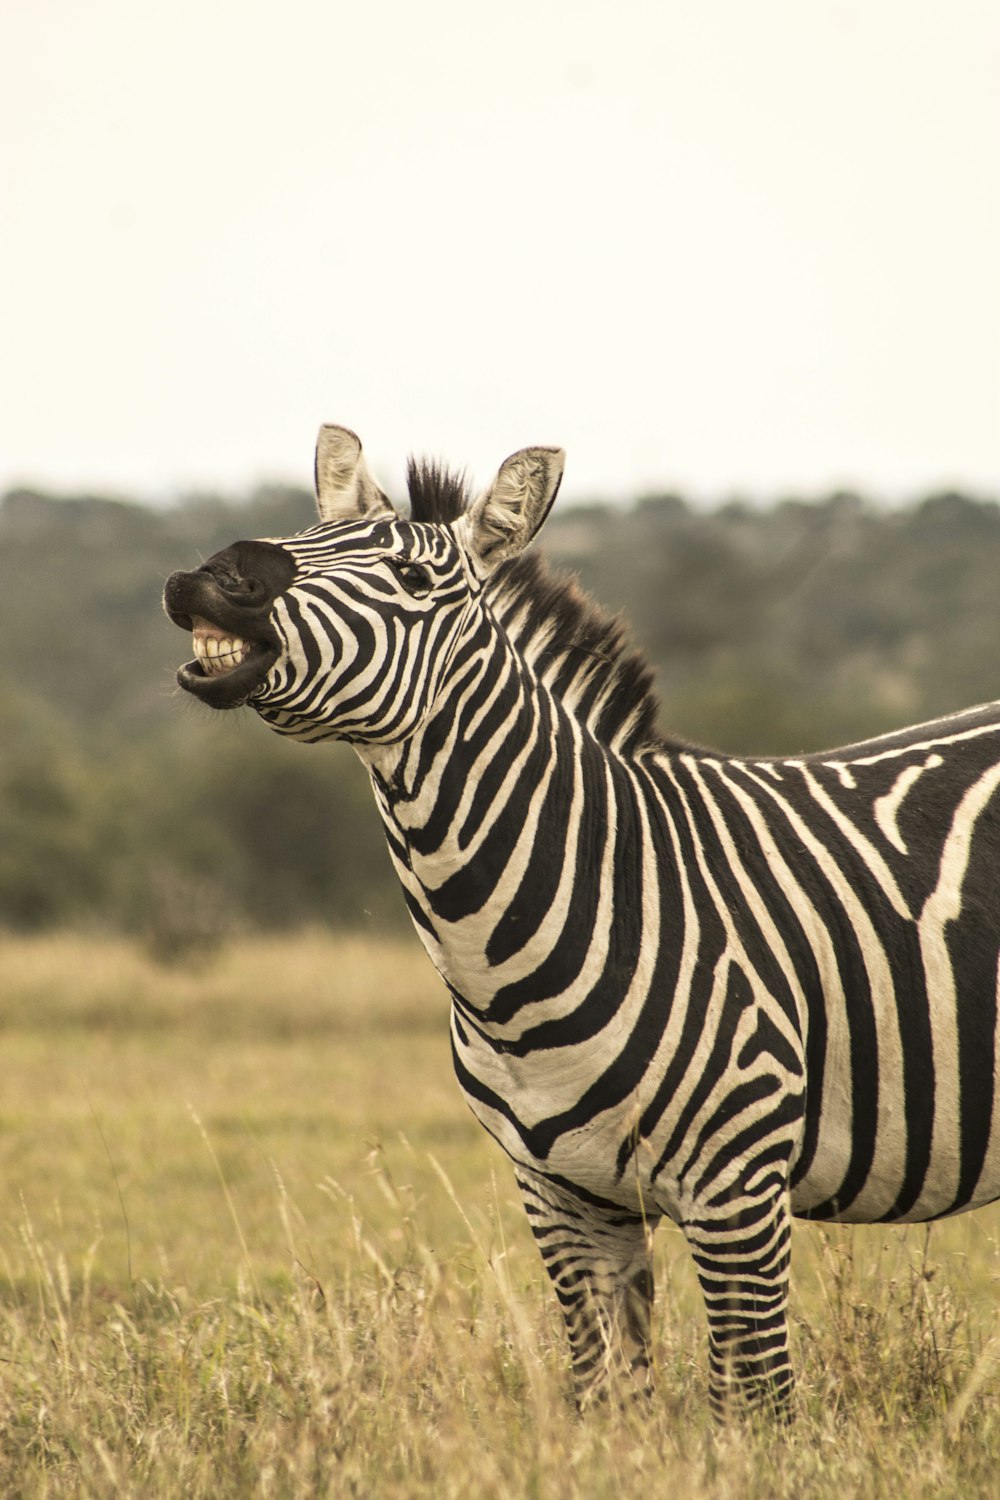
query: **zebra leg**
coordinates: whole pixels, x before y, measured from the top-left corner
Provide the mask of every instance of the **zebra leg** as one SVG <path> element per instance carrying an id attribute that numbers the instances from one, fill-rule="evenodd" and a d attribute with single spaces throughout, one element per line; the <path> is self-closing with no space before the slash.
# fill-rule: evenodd
<path id="1" fill-rule="evenodd" d="M 651 1257 L 652 1235 L 660 1216 L 656 1210 L 648 1217 L 609 1205 L 595 1205 L 557 1187 L 544 1178 L 519 1167 L 516 1173 L 533 1233 L 562 1309 L 569 1341 L 575 1400 L 580 1410 L 612 1393 L 624 1397 L 651 1389 L 650 1320 L 654 1288 Z"/>
<path id="2" fill-rule="evenodd" d="M 794 1384 L 788 1346 L 787 1313 L 790 1254 L 790 1217 L 785 1186 L 772 1192 L 767 1198 L 742 1203 L 737 1211 L 688 1220 L 683 1227 L 694 1259 L 708 1317 L 710 1370 L 710 1404 L 720 1419 L 735 1411 L 768 1410 L 787 1418 Z"/>

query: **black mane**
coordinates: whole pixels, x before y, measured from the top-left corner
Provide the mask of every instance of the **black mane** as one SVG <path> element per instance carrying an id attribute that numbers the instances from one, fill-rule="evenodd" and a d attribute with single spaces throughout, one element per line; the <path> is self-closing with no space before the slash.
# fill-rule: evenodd
<path id="1" fill-rule="evenodd" d="M 496 569 L 487 586 L 497 617 L 536 673 L 579 721 L 587 725 L 598 741 L 626 755 L 665 744 L 656 728 L 658 705 L 653 689 L 653 670 L 641 652 L 630 649 L 623 620 L 608 614 L 586 594 L 575 577 L 552 570 L 540 553 L 529 551 Z"/>
<path id="2" fill-rule="evenodd" d="M 530 551 L 500 566 L 488 581 L 487 591 L 499 622 L 538 675 L 600 742 L 626 754 L 664 744 L 656 729 L 657 701 L 652 690 L 653 672 L 643 655 L 628 648 L 623 622 L 605 613 L 583 590 L 575 577 L 554 572 L 537 552 Z M 411 520 L 449 525 L 466 513 L 472 498 L 464 473 L 454 473 L 434 461 L 410 459 L 406 467 Z"/>
<path id="3" fill-rule="evenodd" d="M 454 473 L 435 461 L 420 460 L 410 457 L 407 463 L 406 477 L 410 504 L 410 519 L 419 522 L 450 524 L 460 518 L 468 508 L 471 498 L 464 472 Z"/>

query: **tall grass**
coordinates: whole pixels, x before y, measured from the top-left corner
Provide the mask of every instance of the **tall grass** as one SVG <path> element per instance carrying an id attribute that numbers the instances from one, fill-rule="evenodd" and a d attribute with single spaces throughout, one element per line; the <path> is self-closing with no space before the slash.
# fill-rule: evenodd
<path id="1" fill-rule="evenodd" d="M 796 1229 L 793 1331 L 799 1378 L 797 1422 L 789 1433 L 764 1427 L 715 1432 L 705 1413 L 704 1319 L 684 1245 L 675 1230 L 659 1234 L 655 1398 L 646 1409 L 600 1410 L 579 1421 L 571 1408 L 561 1328 L 504 1161 L 468 1114 L 450 1075 L 444 1002 L 438 983 L 414 948 L 311 935 L 229 948 L 201 971 L 161 970 L 134 948 L 77 938 L 0 944 L 3 985 L 0 1278 L 0 1494 L 7 1496 L 622 1496 L 673 1493 L 686 1497 L 995 1496 L 1000 1474 L 1000 1340 L 994 1311 L 1000 1219 L 993 1209 L 928 1229 Z"/>

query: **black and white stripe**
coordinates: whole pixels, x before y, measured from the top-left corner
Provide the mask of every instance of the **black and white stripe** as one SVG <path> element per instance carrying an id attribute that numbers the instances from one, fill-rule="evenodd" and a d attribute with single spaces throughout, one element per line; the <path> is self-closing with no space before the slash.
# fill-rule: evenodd
<path id="1" fill-rule="evenodd" d="M 368 475 L 354 435 L 324 428 L 318 468 L 322 524 L 276 544 L 294 562 L 294 581 L 274 597 L 269 616 L 281 653 L 248 700 L 274 729 L 301 739 L 348 738 L 368 768 L 395 867 L 421 940 L 451 990 L 454 1067 L 472 1109 L 513 1160 L 533 1231 L 566 1316 L 578 1399 L 585 1403 L 619 1378 L 647 1380 L 652 1232 L 664 1214 L 683 1228 L 708 1309 L 712 1404 L 786 1404 L 792 1387 L 786 1324 L 791 1215 L 856 1222 L 924 1220 L 1000 1197 L 1000 1125 L 994 1105 L 998 1056 L 1000 704 L 826 754 L 790 759 L 738 759 L 668 741 L 655 733 L 647 668 L 623 649 L 620 629 L 523 549 L 545 517 L 562 470 L 556 450 L 530 449 L 509 459 L 486 494 L 468 505 L 439 471 L 411 471 L 412 519 L 400 520 Z"/>

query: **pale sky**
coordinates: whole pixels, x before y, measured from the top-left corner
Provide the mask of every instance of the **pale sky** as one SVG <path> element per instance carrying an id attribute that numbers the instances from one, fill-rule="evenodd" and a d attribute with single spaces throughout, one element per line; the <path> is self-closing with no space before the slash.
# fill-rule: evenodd
<path id="1" fill-rule="evenodd" d="M 951 483 L 1000 495 L 1000 4 L 986 0 L 458 0 L 0 0 L 0 482 L 164 498 L 192 488 L 236 492 L 262 480 L 309 483 L 314 433 L 321 420 L 354 426 L 383 482 L 397 488 L 407 452 L 445 457 L 485 482 L 507 452 L 535 441 L 566 446 L 568 495 L 615 497 L 669 487 L 696 496 L 814 494 L 845 484 L 891 500 Z"/>

